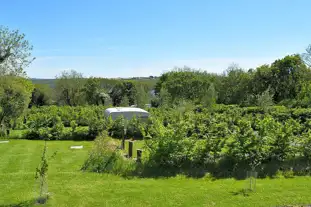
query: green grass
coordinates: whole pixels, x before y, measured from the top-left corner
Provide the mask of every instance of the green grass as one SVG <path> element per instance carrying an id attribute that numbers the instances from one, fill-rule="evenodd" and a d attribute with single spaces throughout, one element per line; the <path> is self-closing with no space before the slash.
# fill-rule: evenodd
<path id="1" fill-rule="evenodd" d="M 142 140 L 135 140 L 133 144 L 133 157 L 136 158 L 137 156 L 137 149 L 143 149 L 144 145 Z M 129 140 L 126 140 L 125 143 L 125 150 L 128 155 L 129 149 Z"/>
<path id="2" fill-rule="evenodd" d="M 49 162 L 48 182 L 51 195 L 46 206 L 78 206 L 164 206 L 258 206 L 277 206 L 293 204 L 311 204 L 311 177 L 298 177 L 291 179 L 257 179 L 257 191 L 247 194 L 241 191 L 246 185 L 246 181 L 237 181 L 233 179 L 224 179 L 213 181 L 206 179 L 193 179 L 180 176 L 173 178 L 158 178 L 160 179 L 147 178 L 143 179 L 139 178 L 127 179 L 112 175 L 91 173 L 84 173 L 79 170 L 88 154 L 88 150 L 92 148 L 92 142 L 58 141 L 50 141 L 48 144 L 48 154 L 50 155 L 57 150 L 57 156 Z M 34 172 L 39 162 L 44 142 L 42 141 L 12 140 L 7 144 L 0 144 L 0 206 L 31 206 L 30 204 L 37 194 L 36 182 L 34 179 Z M 71 150 L 70 145 L 84 145 L 83 150 Z"/>

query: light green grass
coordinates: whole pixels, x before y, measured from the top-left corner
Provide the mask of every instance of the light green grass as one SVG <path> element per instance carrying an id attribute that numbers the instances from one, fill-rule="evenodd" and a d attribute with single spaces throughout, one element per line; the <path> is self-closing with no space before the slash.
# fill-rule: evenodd
<path id="1" fill-rule="evenodd" d="M 135 140 L 133 143 L 133 157 L 136 158 L 137 156 L 137 149 L 143 149 L 144 145 L 143 141 L 141 140 Z M 128 155 L 129 149 L 129 140 L 126 140 L 125 143 L 125 151 Z"/>
<path id="2" fill-rule="evenodd" d="M 87 173 L 80 172 L 80 168 L 87 156 L 88 152 L 92 145 L 92 142 L 58 141 L 50 141 L 48 144 L 48 154 L 51 155 L 54 151 L 58 151 L 56 157 L 49 162 L 49 171 L 48 180 L 51 197 L 48 201 L 47 206 L 78 206 L 164 206 L 252 206 L 279 206 L 287 204 L 311 204 L 311 177 L 298 177 L 291 179 L 257 179 L 257 191 L 244 196 L 240 191 L 246 186 L 246 181 L 237 181 L 233 179 L 227 179 L 212 181 L 201 179 L 191 179 L 182 177 L 155 179 L 151 178 L 141 179 L 137 178 L 131 179 L 126 179 L 116 176 L 103 174 Z M 11 140 L 9 144 L 0 144 L 0 206 L 29 206 L 29 202 L 37 195 L 35 185 L 34 172 L 39 162 L 44 141 Z M 84 149 L 80 150 L 72 150 L 68 148 L 72 145 L 84 145 Z"/>

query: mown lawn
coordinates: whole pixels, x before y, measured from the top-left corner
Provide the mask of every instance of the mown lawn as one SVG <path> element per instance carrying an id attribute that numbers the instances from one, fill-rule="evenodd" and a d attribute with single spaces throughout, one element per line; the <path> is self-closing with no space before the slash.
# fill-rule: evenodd
<path id="1" fill-rule="evenodd" d="M 149 206 L 246 206 L 279 206 L 293 204 L 311 204 L 311 177 L 298 177 L 291 179 L 258 179 L 256 192 L 244 194 L 240 191 L 246 186 L 246 181 L 237 181 L 233 179 L 225 179 L 213 181 L 206 179 L 192 179 L 179 176 L 172 178 L 163 178 L 159 179 L 149 178 L 142 179 L 138 178 L 127 179 L 112 175 L 89 173 L 84 173 L 79 170 L 92 145 L 92 142 L 58 141 L 50 141 L 48 144 L 48 151 L 50 155 L 57 150 L 56 157 L 49 162 L 49 173 L 48 180 L 51 197 L 48 201 L 47 206 Z M 39 162 L 44 141 L 11 140 L 8 144 L 0 144 L 0 206 L 32 206 L 31 202 L 37 194 L 36 182 L 34 179 L 34 172 Z M 70 145 L 82 145 L 85 147 L 81 150 L 71 150 Z"/>

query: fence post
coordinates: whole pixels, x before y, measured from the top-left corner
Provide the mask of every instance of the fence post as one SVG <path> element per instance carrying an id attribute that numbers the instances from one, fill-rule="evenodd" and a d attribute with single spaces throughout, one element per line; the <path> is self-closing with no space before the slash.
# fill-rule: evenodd
<path id="1" fill-rule="evenodd" d="M 124 128 L 122 140 L 121 145 L 121 149 L 124 150 L 125 148 L 125 142 L 127 130 L 128 129 Z"/>
<path id="2" fill-rule="evenodd" d="M 128 150 L 129 155 L 128 153 L 130 159 L 131 157 L 132 159 L 133 153 L 133 144 L 134 142 L 133 141 L 129 141 Z"/>
<path id="3" fill-rule="evenodd" d="M 141 149 L 137 149 L 137 162 L 139 162 L 140 164 L 142 155 L 142 150 Z"/>

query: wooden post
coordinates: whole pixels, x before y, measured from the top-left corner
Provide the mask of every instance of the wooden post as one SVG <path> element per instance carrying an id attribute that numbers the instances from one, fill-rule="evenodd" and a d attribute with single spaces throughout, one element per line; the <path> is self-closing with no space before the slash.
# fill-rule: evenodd
<path id="1" fill-rule="evenodd" d="M 128 150 L 129 159 L 130 158 L 132 158 L 133 154 L 133 144 L 134 142 L 133 141 L 129 141 Z"/>
<path id="2" fill-rule="evenodd" d="M 142 150 L 141 149 L 137 149 L 137 162 L 139 162 L 140 164 L 142 155 Z"/>
<path id="3" fill-rule="evenodd" d="M 122 150 L 126 149 L 125 148 L 125 143 L 126 131 L 127 131 L 125 127 L 124 130 L 121 146 Z"/>

